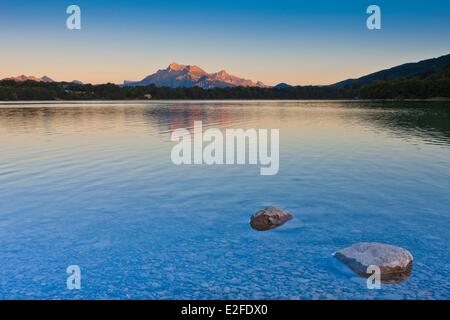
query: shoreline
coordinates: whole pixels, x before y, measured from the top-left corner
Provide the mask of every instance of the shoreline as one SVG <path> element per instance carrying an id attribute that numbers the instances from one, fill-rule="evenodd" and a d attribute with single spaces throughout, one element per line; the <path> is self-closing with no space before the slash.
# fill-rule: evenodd
<path id="1" fill-rule="evenodd" d="M 128 102 L 143 103 L 176 102 L 194 102 L 198 103 L 205 102 L 203 103 L 212 102 L 325 102 L 398 102 L 446 102 L 450 101 L 450 98 L 432 98 L 428 99 L 153 99 L 142 100 L 138 99 L 116 100 L 42 100 L 22 100 L 18 101 L 6 100 L 0 100 L 0 105 L 30 104 L 38 104 L 45 103 L 54 104 L 61 103 L 70 104 L 93 103 L 117 103 Z"/>

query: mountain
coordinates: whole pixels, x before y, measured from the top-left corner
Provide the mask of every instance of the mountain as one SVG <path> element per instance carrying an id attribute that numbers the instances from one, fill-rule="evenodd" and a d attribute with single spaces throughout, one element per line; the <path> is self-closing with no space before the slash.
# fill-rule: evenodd
<path id="1" fill-rule="evenodd" d="M 204 89 L 234 87 L 238 86 L 251 87 L 267 87 L 261 82 L 255 82 L 235 76 L 229 74 L 224 70 L 214 73 L 209 73 L 197 66 L 185 65 L 180 65 L 176 63 L 172 63 L 165 69 L 159 70 L 155 73 L 146 77 L 140 81 L 124 81 L 124 86 L 145 86 L 153 84 L 158 87 L 169 87 L 173 88 L 186 87 L 200 87 Z"/>
<path id="2" fill-rule="evenodd" d="M 273 87 L 276 89 L 284 89 L 289 88 L 292 86 L 286 83 L 280 83 L 275 86 Z"/>
<path id="3" fill-rule="evenodd" d="M 408 63 L 388 69 L 383 70 L 355 79 L 348 79 L 332 85 L 336 87 L 355 86 L 369 85 L 376 80 L 393 80 L 400 77 L 408 78 L 418 76 L 424 77 L 430 74 L 443 71 L 450 66 L 450 54 L 435 58 L 429 59 L 414 63 Z"/>
<path id="4" fill-rule="evenodd" d="M 54 82 L 54 80 L 47 76 L 43 76 L 43 77 L 39 79 L 43 82 L 45 82 L 49 83 Z"/>
<path id="5" fill-rule="evenodd" d="M 50 83 L 55 81 L 46 76 L 44 76 L 41 78 L 40 78 L 33 76 L 19 75 L 21 76 L 14 77 L 10 77 L 2 79 L 3 80 L 12 80 L 18 82 L 30 81 L 43 82 Z"/>

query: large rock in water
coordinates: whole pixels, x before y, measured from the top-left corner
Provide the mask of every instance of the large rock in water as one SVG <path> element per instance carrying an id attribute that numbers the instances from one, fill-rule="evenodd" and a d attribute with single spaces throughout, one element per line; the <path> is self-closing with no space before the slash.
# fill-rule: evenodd
<path id="1" fill-rule="evenodd" d="M 381 273 L 381 282 L 390 283 L 400 282 L 408 278 L 412 272 L 413 262 L 413 256 L 408 250 L 398 247 L 386 244 L 378 243 L 358 243 L 336 252 L 334 256 L 348 266 L 352 270 L 359 275 L 365 277 L 372 275 L 367 273 L 367 268 L 372 265 L 379 266 Z"/>
<path id="2" fill-rule="evenodd" d="M 260 231 L 264 231 L 268 230 L 273 229 L 282 225 L 293 218 L 292 214 L 288 212 L 278 208 L 272 207 L 268 207 L 261 210 L 252 215 L 250 222 L 251 227 L 256 230 Z"/>

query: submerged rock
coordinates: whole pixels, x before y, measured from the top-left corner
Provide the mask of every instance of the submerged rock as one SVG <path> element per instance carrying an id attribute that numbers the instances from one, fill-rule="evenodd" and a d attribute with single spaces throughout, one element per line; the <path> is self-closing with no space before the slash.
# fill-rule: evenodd
<path id="1" fill-rule="evenodd" d="M 292 214 L 288 212 L 278 208 L 272 207 L 268 207 L 261 210 L 252 215 L 250 222 L 251 227 L 256 230 L 260 231 L 264 231 L 268 230 L 273 229 L 282 225 L 293 218 Z"/>
<path id="2" fill-rule="evenodd" d="M 354 272 L 363 277 L 368 277 L 372 274 L 366 272 L 369 266 L 374 265 L 379 267 L 381 272 L 381 282 L 388 283 L 394 283 L 406 280 L 411 275 L 413 264 L 413 256 L 408 250 L 398 247 L 386 244 L 378 243 L 358 243 L 336 252 L 334 256 L 349 267 Z"/>

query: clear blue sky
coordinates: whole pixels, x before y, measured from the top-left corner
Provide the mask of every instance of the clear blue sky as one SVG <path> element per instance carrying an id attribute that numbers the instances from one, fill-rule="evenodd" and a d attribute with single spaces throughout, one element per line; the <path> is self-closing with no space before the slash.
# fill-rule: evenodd
<path id="1" fill-rule="evenodd" d="M 284 82 L 295 84 L 327 84 L 351 77 L 355 77 L 387 67 L 450 53 L 450 0 L 413 1 L 387 1 L 325 0 L 320 1 L 292 0 L 189 1 L 151 0 L 75 0 L 71 1 L 51 0 L 32 1 L 18 0 L 11 1 L 1 0 L 0 5 L 0 77 L 23 74 L 39 76 L 47 75 L 58 80 L 80 80 L 84 82 L 121 82 L 125 80 L 139 80 L 158 69 L 164 68 L 170 63 L 195 64 L 211 72 L 224 69 L 236 75 L 273 84 Z M 82 12 L 82 30 L 70 31 L 66 29 L 66 7 L 71 4 L 80 5 Z M 366 28 L 366 8 L 371 4 L 378 4 L 382 10 L 382 30 L 371 31 Z"/>

